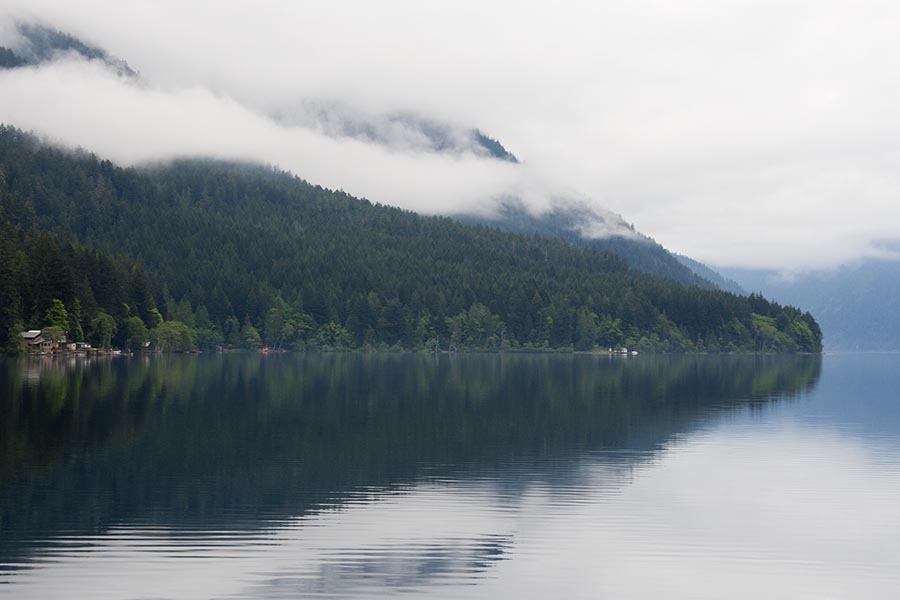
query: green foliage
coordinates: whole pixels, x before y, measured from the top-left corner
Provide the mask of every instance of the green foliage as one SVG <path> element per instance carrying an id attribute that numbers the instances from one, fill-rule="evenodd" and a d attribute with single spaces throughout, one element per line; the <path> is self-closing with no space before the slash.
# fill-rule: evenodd
<path id="1" fill-rule="evenodd" d="M 597 341 L 601 347 L 609 348 L 613 348 L 621 346 L 624 336 L 621 326 L 621 319 L 613 319 L 607 315 L 600 322 L 597 329 Z"/>
<path id="2" fill-rule="evenodd" d="M 575 339 L 575 349 L 580 351 L 591 350 L 594 346 L 598 337 L 598 332 L 597 315 L 585 307 L 581 307 L 576 314 Z"/>
<path id="3" fill-rule="evenodd" d="M 244 325 L 241 330 L 241 335 L 242 347 L 252 349 L 259 348 L 262 344 L 261 336 L 256 328 L 252 324 L 248 317 L 247 319 L 246 317 Z"/>
<path id="4" fill-rule="evenodd" d="M 24 278 L 24 258 L 11 239 L 6 239 L 0 229 L 0 352 L 16 352 L 19 348 L 19 332 L 25 328 L 23 314 L 21 286 Z M 4 192 L 3 179 L 0 176 L 0 196 Z M 0 217 L 4 212 L 0 211 Z"/>
<path id="5" fill-rule="evenodd" d="M 149 328 L 157 328 L 163 324 L 164 320 L 161 314 L 158 309 L 154 307 L 150 312 L 151 319 L 150 317 Z"/>
<path id="6" fill-rule="evenodd" d="M 316 337 L 316 341 L 319 347 L 339 349 L 349 348 L 351 344 L 351 337 L 344 327 L 334 322 L 329 322 L 322 326 L 319 330 Z"/>
<path id="7" fill-rule="evenodd" d="M 50 326 L 43 329 L 43 336 L 48 340 L 52 342 L 62 342 L 65 338 L 65 331 L 61 327 L 55 326 Z"/>
<path id="8" fill-rule="evenodd" d="M 69 311 L 69 319 L 68 330 L 74 342 L 84 342 L 85 338 L 84 332 L 81 323 L 81 303 L 79 299 L 75 298 L 72 304 L 72 310 Z"/>
<path id="9" fill-rule="evenodd" d="M 382 206 L 314 186 L 288 174 L 260 167 L 190 160 L 150 170 L 122 169 L 91 155 L 53 150 L 14 128 L 0 128 L 0 345 L 10 347 L 20 326 L 38 327 L 57 299 L 69 307 L 80 301 L 84 319 L 104 345 L 132 345 L 125 321 L 136 315 L 147 327 L 155 349 L 257 348 L 302 349 L 312 346 L 382 348 L 524 350 L 628 346 L 653 351 L 820 351 L 822 334 L 811 315 L 764 300 L 694 286 L 633 271 L 612 254 L 563 240 L 521 235 Z"/>
<path id="10" fill-rule="evenodd" d="M 237 318 L 232 315 L 225 320 L 224 327 L 224 336 L 226 345 L 230 348 L 238 348 L 242 346 L 241 327 Z"/>
<path id="11" fill-rule="evenodd" d="M 201 350 L 214 350 L 218 349 L 224 345 L 224 335 L 218 330 L 212 327 L 199 328 L 194 330 L 194 336 L 196 347 Z"/>
<path id="12" fill-rule="evenodd" d="M 58 328 L 60 330 L 64 332 L 68 331 L 70 321 L 69 314 L 62 301 L 58 299 L 54 299 L 44 318 L 44 322 L 50 327 Z"/>
<path id="13" fill-rule="evenodd" d="M 151 348 L 156 351 L 163 352 L 192 352 L 195 348 L 195 340 L 193 330 L 185 323 L 178 321 L 166 321 L 158 327 L 150 331 L 150 336 Z"/>
<path id="14" fill-rule="evenodd" d="M 91 332 L 94 339 L 100 348 L 109 348 L 111 345 L 111 341 L 118 328 L 115 319 L 110 315 L 103 311 L 99 311 L 96 317 L 91 320 Z"/>
<path id="15" fill-rule="evenodd" d="M 147 328 L 143 321 L 137 316 L 131 316 L 126 319 L 124 323 L 126 348 L 133 351 L 137 351 L 143 349 L 145 342 L 149 341 L 149 333 Z"/>

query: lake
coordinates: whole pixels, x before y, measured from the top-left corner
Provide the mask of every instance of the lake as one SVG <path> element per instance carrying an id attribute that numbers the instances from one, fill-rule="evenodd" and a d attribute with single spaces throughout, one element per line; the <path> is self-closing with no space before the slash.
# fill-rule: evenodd
<path id="1" fill-rule="evenodd" d="M 422 355 L 402 354 L 231 354 L 91 359 L 0 359 L 0 598 L 417 598 L 898 598 L 900 590 L 900 355 L 756 356 Z"/>

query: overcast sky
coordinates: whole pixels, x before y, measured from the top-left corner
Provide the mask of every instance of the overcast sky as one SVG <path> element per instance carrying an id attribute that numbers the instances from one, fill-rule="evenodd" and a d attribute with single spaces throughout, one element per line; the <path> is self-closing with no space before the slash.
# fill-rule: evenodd
<path id="1" fill-rule="evenodd" d="M 288 169 L 313 182 L 423 212 L 448 213 L 483 209 L 499 196 L 516 194 L 538 211 L 559 196 L 584 198 L 614 211 L 670 249 L 718 266 L 794 269 L 822 268 L 886 253 L 900 233 L 900 3 L 875 1 L 633 0 L 614 2 L 411 1 L 245 2 L 1 0 L 0 43 L 13 43 L 11 19 L 34 19 L 102 47 L 141 73 L 139 82 L 120 78 L 101 65 L 73 59 L 0 73 L 0 120 L 98 153 L 124 164 L 194 154 L 258 160 Z M 515 165 L 466 153 L 444 156 L 399 144 L 377 144 L 325 135 L 318 128 L 272 118 L 309 103 L 334 104 L 373 121 L 401 110 L 465 128 L 476 127 L 499 140 L 523 162 Z"/>

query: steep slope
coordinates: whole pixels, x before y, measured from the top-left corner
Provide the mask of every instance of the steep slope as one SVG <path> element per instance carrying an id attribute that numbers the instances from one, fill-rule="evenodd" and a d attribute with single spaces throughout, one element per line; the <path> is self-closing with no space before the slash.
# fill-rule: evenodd
<path id="1" fill-rule="evenodd" d="M 819 350 L 818 326 L 810 314 L 764 301 L 677 283 L 631 271 L 612 254 L 560 240 L 514 234 L 377 205 L 309 184 L 291 175 L 260 167 L 204 161 L 182 161 L 149 169 L 122 169 L 91 155 L 58 151 L 13 128 L 0 129 L 0 218 L 6 239 L 42 233 L 139 262 L 151 276 L 156 307 L 136 307 L 145 323 L 152 308 L 159 307 L 166 317 L 209 332 L 209 339 L 239 346 L 263 342 L 300 348 L 308 345 L 503 348 L 589 347 L 625 344 L 647 350 Z M 32 326 L 49 307 L 30 304 L 36 299 L 22 297 L 22 322 Z M 57 296 L 69 306 L 78 296 L 61 281 Z M 122 306 L 111 316 L 123 323 L 136 309 Z M 4 281 L 28 280 L 28 271 L 5 277 Z"/>
<path id="2" fill-rule="evenodd" d="M 568 242 L 612 253 L 621 259 L 632 269 L 685 284 L 714 289 L 717 285 L 681 262 L 677 257 L 650 238 L 639 233 L 620 216 L 614 213 L 590 207 L 583 203 L 558 200 L 556 206 L 544 214 L 536 215 L 531 212 L 519 201 L 510 199 L 502 203 L 496 213 L 487 216 L 461 215 L 456 217 L 463 222 L 485 224 L 504 230 L 525 234 L 562 239 Z M 735 293 L 742 293 L 732 289 L 722 288 Z"/>
<path id="3" fill-rule="evenodd" d="M 712 268 L 689 257 L 673 252 L 673 256 L 682 264 L 699 276 L 714 284 L 717 288 L 733 293 L 741 295 L 746 295 L 749 293 L 735 281 L 724 276 L 720 273 Z"/>

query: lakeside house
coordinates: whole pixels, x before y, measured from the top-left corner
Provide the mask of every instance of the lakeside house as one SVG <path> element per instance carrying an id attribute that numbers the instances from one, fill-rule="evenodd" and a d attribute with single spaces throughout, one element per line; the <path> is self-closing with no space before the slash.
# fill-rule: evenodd
<path id="1" fill-rule="evenodd" d="M 93 351 L 91 344 L 84 342 L 76 342 L 68 340 L 64 332 L 57 328 L 49 327 L 51 328 L 37 329 L 24 331 L 19 334 L 21 343 L 24 350 L 29 353 L 47 353 L 70 352 L 83 353 Z"/>
<path id="2" fill-rule="evenodd" d="M 65 333 L 56 328 L 46 328 L 44 329 L 36 329 L 20 332 L 20 340 L 25 351 L 33 353 L 46 353 L 61 352 L 86 351 L 92 349 L 89 343 L 69 341 L 66 337 Z"/>
<path id="3" fill-rule="evenodd" d="M 66 339 L 64 334 L 60 335 L 57 331 L 52 333 L 38 329 L 25 331 L 20 333 L 20 337 L 25 348 L 29 351 L 36 352 L 34 351 L 47 352 L 58 351 L 65 348 Z"/>

